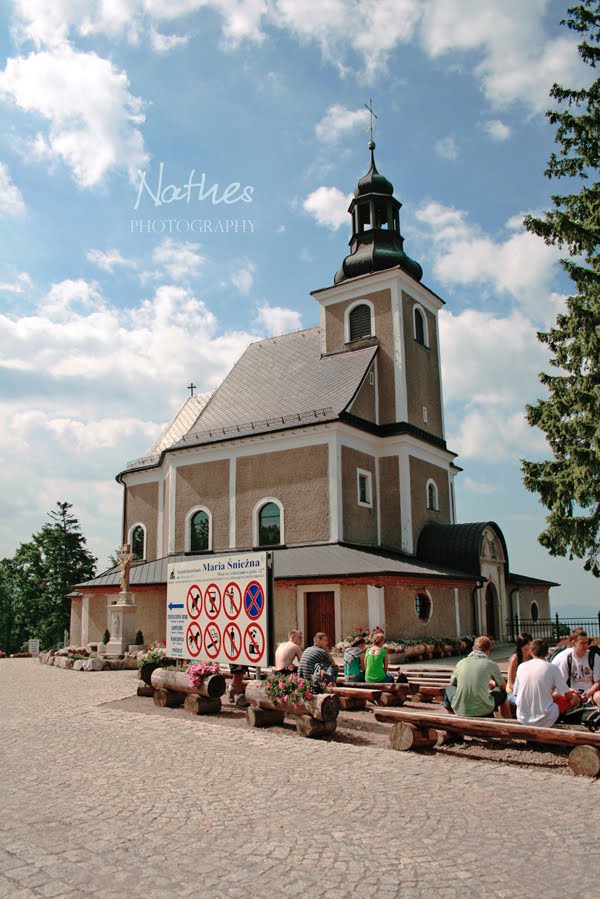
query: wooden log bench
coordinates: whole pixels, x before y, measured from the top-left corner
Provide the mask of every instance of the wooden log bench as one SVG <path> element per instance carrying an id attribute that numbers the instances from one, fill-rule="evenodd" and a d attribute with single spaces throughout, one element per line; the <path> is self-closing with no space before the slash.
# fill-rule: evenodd
<path id="1" fill-rule="evenodd" d="M 246 688 L 245 695 L 250 705 L 246 713 L 247 724 L 252 727 L 266 727 L 283 723 L 286 715 L 296 717 L 296 728 L 299 735 L 307 737 L 317 737 L 331 734 L 336 730 L 339 711 L 339 697 L 330 692 L 317 695 L 301 703 L 293 704 L 276 703 L 268 697 L 263 685 L 259 682 L 249 682 Z"/>
<path id="2" fill-rule="evenodd" d="M 220 697 L 224 694 L 226 687 L 225 679 L 222 674 L 216 674 L 206 677 L 199 686 L 190 686 L 187 672 L 171 668 L 158 668 L 151 674 L 151 683 L 154 690 L 154 703 L 159 707 L 175 707 L 183 705 L 186 712 L 197 715 L 214 714 L 221 711 L 221 701 Z"/>
<path id="3" fill-rule="evenodd" d="M 593 733 L 584 729 L 576 729 L 562 726 L 549 728 L 526 726 L 510 719 L 494 718 L 465 718 L 450 714 L 411 711 L 404 709 L 375 710 L 376 721 L 394 724 L 390 738 L 390 747 L 402 751 L 414 748 L 434 747 L 442 741 L 441 733 L 500 740 L 507 742 L 523 741 L 571 749 L 567 762 L 575 775 L 597 776 L 600 772 L 600 733 Z"/>
<path id="4" fill-rule="evenodd" d="M 339 697 L 340 709 L 345 711 L 360 710 L 365 710 L 367 702 L 378 704 L 382 694 L 382 690 L 362 687 L 358 684 L 356 687 L 352 686 L 331 686 L 328 691 Z"/>
<path id="5" fill-rule="evenodd" d="M 336 689 L 341 689 L 352 691 L 353 694 L 359 691 L 364 694 L 371 694 L 370 700 L 377 704 L 386 706 L 403 705 L 406 700 L 411 694 L 411 689 L 410 685 L 402 683 L 394 683 L 359 682 L 346 684 L 342 688 L 338 686 Z"/>

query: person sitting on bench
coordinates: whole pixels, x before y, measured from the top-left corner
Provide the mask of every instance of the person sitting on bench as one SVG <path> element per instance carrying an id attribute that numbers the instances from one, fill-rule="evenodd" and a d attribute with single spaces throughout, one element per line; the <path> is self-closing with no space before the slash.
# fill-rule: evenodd
<path id="1" fill-rule="evenodd" d="M 302 644 L 302 633 L 298 630 L 293 629 L 288 635 L 288 641 L 279 644 L 276 650 L 273 673 L 283 673 L 288 674 L 295 667 L 294 662 L 299 662 L 302 654 L 301 648 Z"/>
<path id="2" fill-rule="evenodd" d="M 385 637 L 384 633 L 378 633 L 374 636 L 372 646 L 366 651 L 365 660 L 365 682 L 370 683 L 393 683 L 394 679 L 392 675 L 388 673 L 388 667 L 387 648 L 384 647 Z"/>
<path id="3" fill-rule="evenodd" d="M 586 631 L 581 628 L 576 628 L 570 634 L 572 646 L 564 650 L 553 658 L 552 663 L 559 668 L 568 686 L 576 690 L 580 695 L 582 702 L 590 702 L 600 707 L 600 653 L 595 646 L 590 648 L 590 641 Z"/>
<path id="4" fill-rule="evenodd" d="M 511 718 L 510 706 L 507 699 L 506 684 L 497 663 L 488 658 L 492 647 L 492 640 L 486 636 L 478 636 L 474 642 L 473 651 L 465 658 L 460 660 L 452 672 L 450 686 L 446 688 L 443 703 L 448 710 L 460 716 L 469 717 L 492 717 L 496 709 L 500 709 L 502 717 Z M 495 683 L 495 687 L 490 690 L 490 681 Z"/>
<path id="5" fill-rule="evenodd" d="M 531 644 L 532 658 L 522 663 L 518 668 L 513 691 L 516 698 L 517 718 L 521 724 L 539 727 L 550 727 L 558 721 L 559 716 L 579 704 L 579 696 L 576 690 L 569 689 L 559 667 L 545 660 L 548 653 L 548 644 L 540 639 L 534 639 Z"/>
<path id="6" fill-rule="evenodd" d="M 344 678 L 346 683 L 362 683 L 365 679 L 365 674 L 364 670 L 365 664 L 365 657 L 366 641 L 364 636 L 359 636 L 354 639 L 352 643 L 344 652 Z"/>
<path id="7" fill-rule="evenodd" d="M 309 680 L 318 672 L 320 677 L 328 682 L 335 683 L 337 678 L 338 668 L 335 664 L 329 650 L 329 636 L 323 632 L 317 632 L 314 636 L 313 641 L 313 645 L 305 649 L 301 656 L 298 668 L 298 676 Z"/>

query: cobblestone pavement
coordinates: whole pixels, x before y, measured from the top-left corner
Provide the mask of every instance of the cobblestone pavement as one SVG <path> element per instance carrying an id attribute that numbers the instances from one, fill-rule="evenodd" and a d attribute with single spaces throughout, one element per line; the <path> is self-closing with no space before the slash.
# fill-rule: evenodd
<path id="1" fill-rule="evenodd" d="M 218 897 L 379 897 L 562 897 L 566 892 L 584 899 L 598 896 L 597 854 L 600 784 L 587 780 L 436 755 L 422 756 L 218 726 L 205 719 L 136 714 L 106 704 L 135 692 L 135 672 L 81 673 L 41 666 L 36 660 L 1 660 L 0 665 L 0 897 L 8 897 Z"/>

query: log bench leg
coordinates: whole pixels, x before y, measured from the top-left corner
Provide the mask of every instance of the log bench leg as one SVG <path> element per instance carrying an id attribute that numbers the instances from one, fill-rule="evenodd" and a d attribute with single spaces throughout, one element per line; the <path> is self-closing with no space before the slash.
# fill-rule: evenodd
<path id="1" fill-rule="evenodd" d="M 166 707 L 176 707 L 181 706 L 184 702 L 186 694 L 176 691 L 160 688 L 154 690 L 154 695 L 153 699 L 156 706 L 161 708 Z"/>
<path id="2" fill-rule="evenodd" d="M 264 709 L 253 707 L 249 707 L 246 711 L 246 719 L 249 726 L 255 728 L 266 727 L 283 724 L 285 716 L 283 712 L 275 710 Z"/>
<path id="3" fill-rule="evenodd" d="M 300 736 L 309 737 L 317 737 L 327 735 L 335 732 L 337 724 L 337 720 L 321 721 L 308 715 L 297 716 L 296 723 L 297 732 Z"/>
<path id="4" fill-rule="evenodd" d="M 184 710 L 189 713 L 197 715 L 216 714 L 221 711 L 221 698 L 209 698 L 201 696 L 197 694 L 188 694 L 185 699 L 184 704 Z"/>
<path id="5" fill-rule="evenodd" d="M 430 748 L 436 745 L 438 741 L 438 732 L 432 728 L 418 728 L 407 722 L 398 722 L 394 725 L 390 737 L 389 746 L 396 751 L 407 751 L 413 749 Z"/>
<path id="6" fill-rule="evenodd" d="M 351 697 L 339 696 L 339 701 L 340 709 L 345 711 L 360 710 L 365 710 L 367 700 L 356 697 Z"/>
<path id="7" fill-rule="evenodd" d="M 137 696 L 146 697 L 152 698 L 154 694 L 154 688 L 150 685 L 146 684 L 146 682 L 141 679 L 137 680 Z"/>
<path id="8" fill-rule="evenodd" d="M 596 777 L 600 772 L 600 752 L 596 747 L 584 745 L 579 745 L 572 749 L 568 757 L 568 764 L 575 775 L 582 775 L 592 777 Z"/>
<path id="9" fill-rule="evenodd" d="M 403 706 L 405 702 L 404 696 L 397 694 L 387 693 L 383 692 L 378 703 L 383 706 Z"/>

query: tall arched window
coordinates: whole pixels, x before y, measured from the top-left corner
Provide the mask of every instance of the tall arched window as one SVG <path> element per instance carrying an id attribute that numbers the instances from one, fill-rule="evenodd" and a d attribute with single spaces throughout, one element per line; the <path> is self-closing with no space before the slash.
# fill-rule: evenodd
<path id="1" fill-rule="evenodd" d="M 351 342 L 362 338 L 372 336 L 371 309 L 367 304 L 361 303 L 353 308 L 350 312 L 349 317 L 349 338 Z"/>
<path id="2" fill-rule="evenodd" d="M 415 595 L 415 611 L 417 616 L 420 621 L 426 622 L 430 620 L 432 609 L 432 603 L 428 594 L 422 592 Z"/>
<path id="3" fill-rule="evenodd" d="M 423 345 L 425 344 L 425 333 L 423 315 L 419 309 L 415 309 L 414 313 L 415 333 L 415 338 L 417 342 Z"/>
<path id="4" fill-rule="evenodd" d="M 131 551 L 135 558 L 140 560 L 145 558 L 145 533 L 142 525 L 136 525 L 131 532 Z"/>
<path id="5" fill-rule="evenodd" d="M 199 552 L 209 550 L 209 516 L 205 511 L 201 510 L 194 513 L 189 521 L 190 533 L 189 546 L 191 552 Z"/>
<path id="6" fill-rule="evenodd" d="M 427 483 L 426 489 L 427 497 L 427 510 L 437 511 L 439 510 L 438 499 L 438 493 L 436 484 L 433 480 L 429 479 Z"/>
<path id="7" fill-rule="evenodd" d="M 268 502 L 259 509 L 258 516 L 258 545 L 262 546 L 277 545 L 281 543 L 281 515 L 279 506 L 273 502 Z"/>

